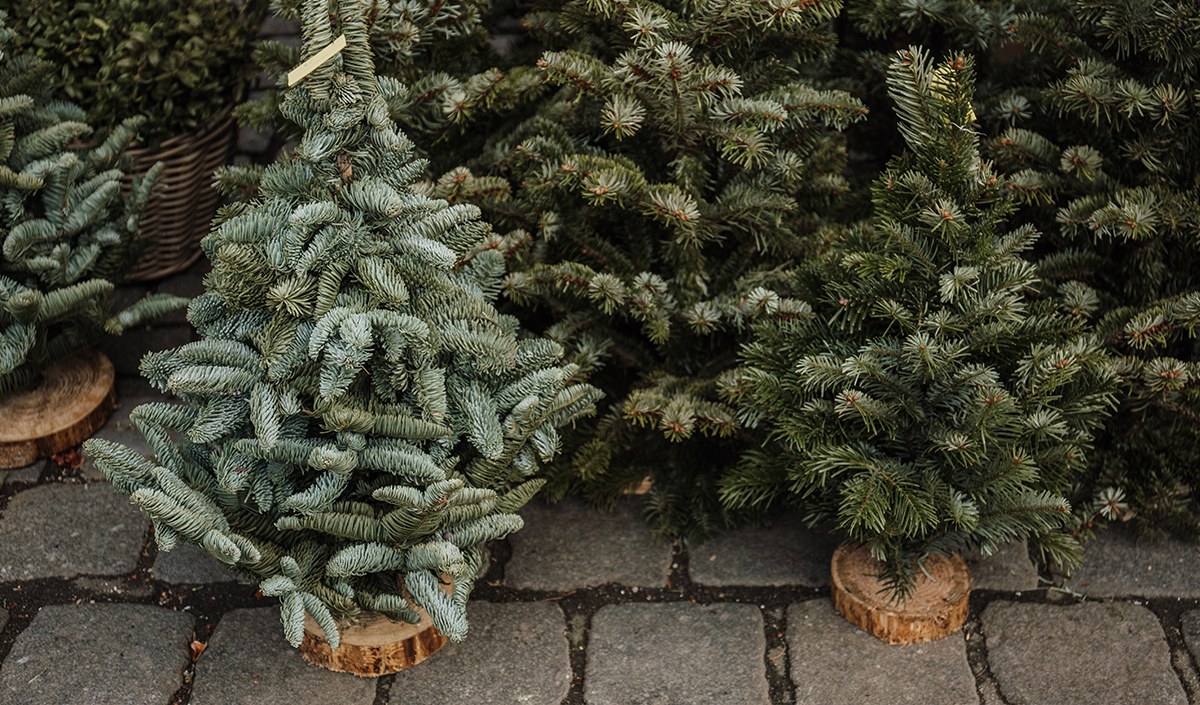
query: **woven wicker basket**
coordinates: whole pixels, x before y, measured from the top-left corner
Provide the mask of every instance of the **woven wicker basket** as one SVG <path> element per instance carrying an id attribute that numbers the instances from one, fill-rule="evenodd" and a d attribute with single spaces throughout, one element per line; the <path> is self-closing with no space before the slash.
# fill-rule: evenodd
<path id="1" fill-rule="evenodd" d="M 124 179 L 123 188 L 128 195 L 132 175 L 144 175 L 157 161 L 164 161 L 165 167 L 141 221 L 141 237 L 151 240 L 134 270 L 126 277 L 126 281 L 143 281 L 157 279 L 186 269 L 201 256 L 200 241 L 209 231 L 211 221 L 220 203 L 221 196 L 212 186 L 214 170 L 228 162 L 234 146 L 236 127 L 230 108 L 226 108 L 205 129 L 163 141 L 157 153 L 136 145 L 127 150 L 133 161 L 130 172 Z"/>

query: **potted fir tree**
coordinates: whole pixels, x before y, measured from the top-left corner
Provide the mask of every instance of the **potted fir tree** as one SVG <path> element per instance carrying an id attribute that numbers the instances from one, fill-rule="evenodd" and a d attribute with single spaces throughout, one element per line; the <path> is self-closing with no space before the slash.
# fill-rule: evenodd
<path id="1" fill-rule="evenodd" d="M 144 251 L 129 280 L 155 279 L 186 268 L 200 256 L 199 243 L 221 199 L 212 185 L 213 171 L 229 160 L 237 133 L 231 109 L 244 98 L 254 70 L 251 59 L 258 27 L 267 3 L 263 0 L 236 3 L 223 0 L 159 0 L 153 3 L 113 0 L 79 3 L 69 0 L 0 0 L 0 8 L 11 12 L 19 47 L 57 66 L 62 96 L 81 104 L 96 129 L 112 129 L 130 115 L 144 114 L 148 118 L 139 131 L 140 142 L 131 147 L 131 175 L 142 175 L 159 160 L 166 164 L 143 220 Z"/>
<path id="2" fill-rule="evenodd" d="M 803 292 L 808 306 L 790 320 L 767 319 L 756 326 L 756 340 L 744 349 L 744 414 L 760 418 L 774 442 L 750 454 L 722 482 L 722 498 L 732 508 L 765 507 L 780 501 L 802 506 L 814 524 L 832 518 L 852 542 L 834 555 L 834 606 L 855 623 L 893 643 L 928 640 L 955 631 L 966 617 L 966 578 L 953 576 L 959 551 L 975 545 L 985 556 L 1007 542 L 1027 538 L 1050 560 L 1071 563 L 1079 547 L 1061 528 L 1070 522 L 1070 506 L 1062 495 L 1083 467 L 1092 436 L 1111 410 L 1115 379 L 1101 342 L 1073 302 L 1048 298 L 1037 267 L 1023 256 L 1039 239 L 1031 226 L 1006 229 L 1005 218 L 1013 210 L 1012 189 L 980 157 L 971 101 L 974 85 L 972 60 L 959 56 L 935 62 L 915 47 L 893 56 L 887 81 L 910 152 L 893 160 L 874 187 L 875 215 L 871 225 L 850 230 L 826 257 L 793 273 L 796 290 Z"/>
<path id="3" fill-rule="evenodd" d="M 6 26 L 0 12 L 0 171 L 0 244 L 0 467 L 18 467 L 76 445 L 104 423 L 115 398 L 113 367 L 101 353 L 89 349 L 104 336 L 187 304 L 187 299 L 162 295 L 145 298 L 113 316 L 109 294 L 131 263 L 132 244 L 153 183 L 163 168 L 159 164 L 145 179 L 134 179 L 130 196 L 122 199 L 120 184 L 129 160 L 122 153 L 143 119 L 129 116 L 94 149 L 81 151 L 67 148 L 72 141 L 93 134 L 80 107 L 52 99 L 52 66 L 33 57 L 8 53 L 14 31 Z"/>
<path id="4" fill-rule="evenodd" d="M 483 557 L 479 545 L 521 527 L 516 510 L 540 488 L 539 468 L 559 450 L 557 427 L 591 410 L 598 393 L 591 387 L 567 383 L 575 368 L 556 363 L 563 350 L 551 341 L 517 337 L 517 321 L 492 307 L 504 268 L 503 257 L 490 249 L 465 258 L 488 232 L 474 207 L 428 199 L 409 188 L 423 166 L 388 115 L 389 103 L 402 95 L 398 82 L 376 76 L 359 3 L 342 2 L 331 19 L 327 0 L 309 0 L 304 11 L 304 59 L 308 60 L 344 33 L 346 48 L 287 91 L 281 110 L 305 132 L 293 156 L 264 170 L 252 196 L 226 210 L 203 245 L 215 268 L 189 314 L 204 340 L 144 358 L 143 371 L 153 383 L 182 397 L 187 405 L 148 404 L 130 415 L 158 455 L 155 463 L 106 440 L 84 444 L 116 489 L 129 494 L 153 519 L 160 547 L 167 551 L 180 540 L 199 545 L 282 600 L 284 633 L 310 659 L 334 669 L 374 676 L 411 665 L 444 643 L 440 635 L 407 624 L 431 625 L 456 641 L 466 636 L 465 605 Z M 408 651 L 377 637 L 380 629 L 411 643 Z M 171 442 L 171 430 L 184 434 L 183 443 Z M 239 187 L 249 172 L 237 169 Z"/>

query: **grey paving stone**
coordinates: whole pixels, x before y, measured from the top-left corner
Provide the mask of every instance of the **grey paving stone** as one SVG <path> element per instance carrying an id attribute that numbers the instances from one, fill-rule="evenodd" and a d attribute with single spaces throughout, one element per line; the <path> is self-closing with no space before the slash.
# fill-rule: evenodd
<path id="1" fill-rule="evenodd" d="M 723 603 L 705 605 L 686 602 L 612 605 L 603 607 L 593 616 L 585 670 L 585 701 L 590 705 L 735 705 L 769 703 L 769 689 L 764 666 L 765 637 L 762 615 L 754 605 Z"/>
<path id="2" fill-rule="evenodd" d="M 28 466 L 22 468 L 6 469 L 0 469 L 0 487 L 11 484 L 36 484 L 40 477 L 41 472 L 45 468 L 48 461 L 44 459 L 41 459 Z"/>
<path id="3" fill-rule="evenodd" d="M 1003 546 L 990 556 L 984 558 L 977 549 L 973 549 L 962 556 L 968 567 L 972 583 L 972 589 L 987 590 L 1018 591 L 1036 589 L 1039 585 L 1037 570 L 1029 556 L 1027 543 L 1023 541 L 1017 541 Z"/>
<path id="4" fill-rule="evenodd" d="M 231 572 L 208 552 L 195 546 L 181 543 L 170 551 L 159 551 L 151 570 L 152 574 L 158 579 L 174 584 L 189 583 L 187 584 L 230 582 L 239 580 L 239 576 Z"/>
<path id="5" fill-rule="evenodd" d="M 6 625 L 9 618 L 8 612 L 4 609 L 0 607 L 0 631 L 2 631 Z"/>
<path id="6" fill-rule="evenodd" d="M 196 663 L 196 671 L 190 704 L 197 705 L 370 705 L 375 698 L 376 680 L 331 671 L 308 663 L 284 639 L 278 607 L 233 610 L 225 615 L 214 631 L 207 648 Z"/>
<path id="7" fill-rule="evenodd" d="M 93 434 L 92 438 L 99 438 L 119 443 L 137 452 L 149 455 L 151 450 L 143 435 L 130 421 L 130 414 L 138 406 L 145 403 L 160 402 L 168 402 L 167 397 L 159 392 L 149 395 L 130 397 L 120 397 L 116 407 L 104 425 Z M 91 456 L 85 456 L 84 464 L 81 468 L 85 479 L 94 480 L 103 480 L 103 474 L 95 468 Z M 170 399 L 171 403 L 180 403 L 175 399 Z"/>
<path id="8" fill-rule="evenodd" d="M 901 646 L 889 645 L 848 622 L 834 611 L 830 599 L 818 599 L 791 605 L 787 613 L 787 642 L 791 678 L 795 686 L 797 705 L 885 705 L 907 703 L 926 705 L 960 705 L 979 702 L 967 657 L 964 638 L 959 633 L 931 642 Z"/>
<path id="9" fill-rule="evenodd" d="M 523 705 L 558 705 L 568 693 L 572 677 L 563 613 L 552 603 L 505 603 L 470 602 L 466 608 L 471 631 L 461 644 L 448 644 L 424 662 L 397 674 L 389 695 L 390 705 L 438 705 L 519 703 Z"/>
<path id="10" fill-rule="evenodd" d="M 52 484 L 37 486 L 14 495 L 0 520 L 0 582 L 53 577 L 73 577 L 80 574 L 115 574 L 131 572 L 135 569 L 148 521 L 142 513 L 105 483 L 88 484 Z"/>
<path id="11" fill-rule="evenodd" d="M 689 572 L 692 580 L 705 585 L 779 586 L 784 585 L 801 585 L 811 587 L 821 587 L 829 585 L 831 557 L 841 538 L 827 531 L 807 529 L 797 514 L 782 516 L 769 527 L 746 527 L 720 535 L 705 543 L 689 547 L 690 563 Z"/>
<path id="12" fill-rule="evenodd" d="M 651 536 L 633 500 L 622 501 L 612 513 L 603 514 L 585 506 L 574 497 L 551 506 L 535 501 L 528 504 L 520 511 L 526 526 L 509 537 L 514 552 L 506 567 L 505 584 L 512 588 L 564 591 L 611 583 L 647 587 L 665 586 L 672 559 L 672 547 L 666 543 L 659 543 Z"/>
<path id="13" fill-rule="evenodd" d="M 182 684 L 183 670 L 190 661 L 189 643 L 192 637 L 193 621 L 191 615 L 152 606 L 124 604 L 86 604 L 43 607 L 30 624 L 16 639 L 9 655 L 0 668 L 0 702 L 30 705 L 165 705 Z"/>
<path id="14" fill-rule="evenodd" d="M 1157 619 L 1147 608 L 1127 603 L 1087 603 L 1064 606 L 993 601 L 980 616 L 991 670 L 1006 701 L 1012 705 L 1185 705 L 1188 701 L 1171 664 L 1169 648 Z"/>
<path id="15" fill-rule="evenodd" d="M 1095 539 L 1084 544 L 1084 563 L 1063 581 L 1066 587 L 1093 597 L 1126 596 L 1200 598 L 1200 545 L 1190 544 L 1174 541 L 1139 540 L 1129 534 L 1123 526 L 1115 526 L 1098 533 Z"/>

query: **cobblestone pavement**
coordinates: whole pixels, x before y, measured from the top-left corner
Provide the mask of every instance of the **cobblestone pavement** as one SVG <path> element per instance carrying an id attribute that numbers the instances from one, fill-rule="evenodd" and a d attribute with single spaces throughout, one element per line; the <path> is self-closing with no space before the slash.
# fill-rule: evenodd
<path id="1" fill-rule="evenodd" d="M 1103 533 L 1086 546 L 1088 562 L 1066 579 L 1039 570 L 1022 544 L 1010 545 L 989 558 L 967 556 L 974 580 L 969 620 L 960 632 L 934 643 L 889 647 L 837 617 L 828 600 L 828 563 L 838 539 L 783 516 L 770 528 L 743 528 L 702 544 L 660 543 L 650 538 L 633 499 L 606 515 L 569 500 L 551 508 L 535 502 L 522 510 L 527 527 L 490 548 L 491 564 L 468 606 L 471 634 L 406 672 L 371 680 L 309 666 L 283 639 L 276 606 L 194 547 L 158 552 L 145 517 L 109 487 L 89 461 L 72 470 L 43 460 L 27 468 L 0 472 L 0 704 L 15 705 L 437 705 L 444 703 L 725 705 L 778 703 L 978 705 L 1200 704 L 1200 546 L 1136 541 L 1118 528 Z M 127 416 L 138 403 L 164 399 L 136 376 L 137 359 L 127 341 L 109 350 L 120 372 L 121 405 L 96 435 L 147 450 Z M 180 345 L 194 335 L 185 322 L 170 319 L 138 332 L 143 350 Z M 205 265 L 155 285 L 187 295 L 198 293 Z M 134 298 L 145 291 L 126 286 L 120 295 Z"/>

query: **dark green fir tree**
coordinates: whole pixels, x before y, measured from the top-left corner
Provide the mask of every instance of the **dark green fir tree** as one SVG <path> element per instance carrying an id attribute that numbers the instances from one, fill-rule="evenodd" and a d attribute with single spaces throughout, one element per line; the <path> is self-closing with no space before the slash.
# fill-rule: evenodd
<path id="1" fill-rule="evenodd" d="M 490 135 L 482 153 L 427 187 L 437 197 L 478 204 L 502 232 L 486 245 L 506 254 L 511 266 L 504 291 L 530 325 L 563 345 L 583 378 L 605 389 L 607 402 L 598 423 L 568 435 L 563 460 L 554 466 L 546 492 L 551 498 L 577 491 L 603 509 L 648 477 L 653 481 L 645 506 L 656 531 L 669 535 L 705 535 L 721 527 L 727 518 L 717 498 L 716 478 L 748 442 L 728 396 L 737 350 L 755 316 L 789 316 L 788 302 L 779 296 L 780 274 L 819 246 L 828 213 L 847 187 L 841 175 L 846 159 L 839 129 L 865 116 L 863 105 L 846 94 L 801 80 L 800 63 L 825 55 L 832 41 L 827 25 L 840 3 L 757 0 L 652 3 L 542 2 L 523 18 L 530 34 L 547 49 L 537 60 L 536 73 L 508 72 L 514 82 L 533 81 L 502 95 L 537 96 L 533 101 L 497 100 L 483 82 L 443 106 L 456 129 Z M 511 121 L 513 105 L 532 113 L 515 124 Z"/>
<path id="2" fill-rule="evenodd" d="M 1133 519 L 1140 530 L 1168 531 L 1182 537 L 1200 540 L 1200 522 L 1192 504 L 1200 482 L 1200 343 L 1195 334 L 1200 318 L 1200 41 L 1200 2 L 1166 3 L 1137 0 L 1107 1 L 1036 2 L 1010 20 L 1011 37 L 1026 49 L 994 67 L 996 95 L 984 103 L 982 113 L 990 134 L 989 151 L 1025 204 L 1021 217 L 1053 235 L 1054 251 L 1042 264 L 1046 277 L 1075 308 L 1092 316 L 1117 361 L 1122 393 L 1120 407 L 1097 442 L 1092 475 L 1075 490 L 1082 526 L 1104 515 Z"/>
<path id="3" fill-rule="evenodd" d="M 104 336 L 186 305 L 188 300 L 161 294 L 145 298 L 113 316 L 109 294 L 137 257 L 133 245 L 140 217 L 162 165 L 134 183 L 129 199 L 121 198 L 124 151 L 143 119 L 129 117 L 94 149 L 77 149 L 73 143 L 92 134 L 81 108 L 52 98 L 54 67 L 31 56 L 8 54 L 13 33 L 0 12 L 0 242 L 4 243 L 0 266 L 0 397 L 30 386 L 44 368 L 100 341 Z"/>
<path id="4" fill-rule="evenodd" d="M 971 98 L 975 91 L 972 59 L 959 56 L 937 61 L 918 48 L 893 55 L 887 81 L 909 152 L 894 159 L 875 184 L 873 223 L 853 230 L 824 257 L 794 272 L 795 289 L 804 295 L 790 320 L 768 319 L 755 325 L 756 338 L 744 349 L 743 415 L 771 435 L 769 444 L 746 455 L 738 468 L 722 479 L 722 496 L 732 509 L 792 506 L 814 524 L 830 520 L 851 539 L 866 543 L 884 566 L 885 585 L 903 596 L 929 554 L 949 555 L 975 545 L 986 555 L 1011 541 L 1028 537 L 1046 559 L 1070 564 L 1078 549 L 1068 532 L 1071 507 L 1063 494 L 1086 466 L 1091 440 L 1109 412 L 1116 383 L 1110 362 L 1084 315 L 1047 296 L 1036 265 L 1026 257 L 1040 235 L 1032 226 L 1006 227 L 1015 203 L 1009 186 L 980 155 Z"/>
<path id="5" fill-rule="evenodd" d="M 253 196 L 226 209 L 203 244 L 214 270 L 188 315 L 204 340 L 144 358 L 143 369 L 149 380 L 188 403 L 143 405 L 130 415 L 158 456 L 154 463 L 119 445 L 93 439 L 86 446 L 115 488 L 130 495 L 153 519 L 160 548 L 169 549 L 179 541 L 197 544 L 283 601 L 283 629 L 292 644 L 300 643 L 305 612 L 313 617 L 337 647 L 339 627 L 368 613 L 415 623 L 421 606 L 444 635 L 459 641 L 466 635 L 465 605 L 482 561 L 481 543 L 507 535 L 522 525 L 515 511 L 541 487 L 540 467 L 560 450 L 559 427 L 590 411 L 598 394 L 591 386 L 568 383 L 576 369 L 558 363 L 562 348 L 546 339 L 517 338 L 517 321 L 493 308 L 505 262 L 497 251 L 468 255 L 488 231 L 474 207 L 428 199 L 409 188 L 425 165 L 412 157 L 413 146 L 388 117 L 388 105 L 404 91 L 396 81 L 376 75 L 360 3 L 315 0 L 303 8 L 304 60 L 344 33 L 347 47 L 286 92 L 281 109 L 305 134 L 294 155 L 266 168 Z M 445 577 L 455 583 L 452 596 L 438 588 Z M 234 188 L 249 172 L 230 170 Z"/>

